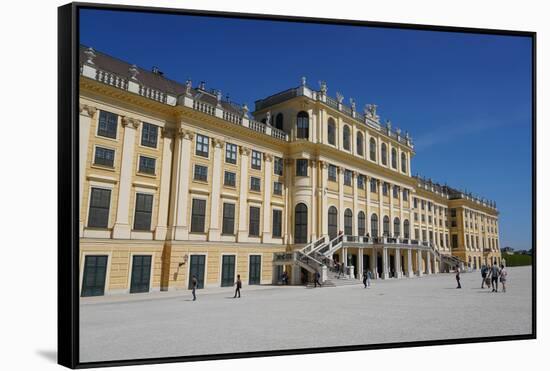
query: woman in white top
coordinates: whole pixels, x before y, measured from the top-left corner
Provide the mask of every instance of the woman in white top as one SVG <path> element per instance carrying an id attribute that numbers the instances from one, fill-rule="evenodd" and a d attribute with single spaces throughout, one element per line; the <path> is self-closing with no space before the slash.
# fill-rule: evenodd
<path id="1" fill-rule="evenodd" d="M 503 291 L 504 292 L 506 292 L 506 286 L 507 272 L 504 266 L 505 265 L 501 265 L 500 274 L 500 281 L 502 285 Z"/>

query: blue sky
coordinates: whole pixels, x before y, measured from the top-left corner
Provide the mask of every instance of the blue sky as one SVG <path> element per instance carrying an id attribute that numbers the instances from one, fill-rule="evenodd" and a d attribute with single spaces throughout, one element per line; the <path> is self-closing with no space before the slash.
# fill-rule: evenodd
<path id="1" fill-rule="evenodd" d="M 412 171 L 449 185 L 461 188 L 496 201 L 500 211 L 501 245 L 520 249 L 531 248 L 531 190 L 532 182 L 531 159 L 531 40 L 525 37 L 466 34 L 440 32 L 278 22 L 92 10 L 82 10 L 80 21 L 80 43 L 146 68 L 158 66 L 168 78 L 183 82 L 189 77 L 195 84 L 204 79 L 208 87 L 220 89 L 234 101 L 247 104 L 252 108 L 255 100 L 298 85 L 301 76 L 307 76 L 308 85 L 317 89 L 319 80 L 326 80 L 331 97 L 341 91 L 347 103 L 350 96 L 355 99 L 359 108 L 368 103 L 376 103 L 382 120 L 390 119 L 393 126 L 409 132 L 415 142 L 416 155 L 412 162 Z"/>

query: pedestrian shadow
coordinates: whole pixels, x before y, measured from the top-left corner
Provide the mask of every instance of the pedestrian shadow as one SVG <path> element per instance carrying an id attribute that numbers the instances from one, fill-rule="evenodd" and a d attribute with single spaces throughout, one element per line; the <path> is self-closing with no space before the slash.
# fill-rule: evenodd
<path id="1" fill-rule="evenodd" d="M 241 297 L 225 297 L 225 299 L 238 299 Z"/>

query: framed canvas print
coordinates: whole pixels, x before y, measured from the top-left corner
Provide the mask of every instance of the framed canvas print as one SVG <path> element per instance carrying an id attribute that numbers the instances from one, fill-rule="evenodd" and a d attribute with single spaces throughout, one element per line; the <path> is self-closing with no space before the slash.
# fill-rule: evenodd
<path id="1" fill-rule="evenodd" d="M 326 352 L 535 338 L 535 251 L 535 32 L 481 29 L 235 13 L 74 3 L 59 7 L 59 363 L 72 368 Z"/>

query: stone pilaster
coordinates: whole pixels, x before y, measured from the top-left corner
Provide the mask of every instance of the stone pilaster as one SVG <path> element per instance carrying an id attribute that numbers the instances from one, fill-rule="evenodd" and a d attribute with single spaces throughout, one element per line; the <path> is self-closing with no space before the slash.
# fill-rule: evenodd
<path id="1" fill-rule="evenodd" d="M 135 149 L 135 145 L 136 131 L 140 124 L 140 120 L 125 116 L 122 119 L 122 126 L 124 127 L 121 171 L 118 194 L 118 200 L 115 224 L 113 230 L 113 239 L 129 239 L 131 235 L 131 227 L 129 223 L 130 195 L 132 186 L 131 182 L 134 174 L 133 164 Z"/>
<path id="2" fill-rule="evenodd" d="M 339 167 L 338 169 L 339 175 L 338 173 L 339 179 L 339 205 L 338 209 L 339 229 L 343 231 L 344 229 L 344 174 L 345 170 L 343 167 Z"/>
<path id="3" fill-rule="evenodd" d="M 169 210 L 168 209 L 170 192 L 171 174 L 171 168 L 173 152 L 172 146 L 173 136 L 174 135 L 173 131 L 166 128 L 161 128 L 162 143 L 163 149 L 162 155 L 161 176 L 157 225 L 155 229 L 155 240 L 162 240 L 166 239 L 168 227 L 167 224 Z"/>
<path id="4" fill-rule="evenodd" d="M 189 215 L 188 211 L 189 197 L 189 187 L 191 167 L 191 159 L 192 143 L 194 136 L 193 132 L 189 130 L 179 129 L 178 136 L 179 157 L 177 163 L 176 193 L 175 218 L 173 237 L 176 240 L 187 240 L 189 233 Z"/>
<path id="5" fill-rule="evenodd" d="M 248 179 L 248 171 L 249 163 L 250 149 L 245 147 L 241 147 L 240 151 L 241 157 L 241 168 L 239 200 L 239 218 L 237 240 L 240 242 L 247 241 L 249 232 L 247 222 L 248 221 L 247 214 L 247 205 L 248 207 L 247 199 L 249 182 Z"/>
<path id="6" fill-rule="evenodd" d="M 407 277 L 411 278 L 412 277 L 414 276 L 413 265 L 412 254 L 412 250 L 413 249 L 409 248 L 407 250 Z"/>
<path id="7" fill-rule="evenodd" d="M 318 225 L 316 197 L 317 183 L 317 173 L 318 175 L 317 167 L 318 161 L 314 160 L 308 160 L 308 167 L 310 167 L 311 181 L 311 205 L 310 216 L 308 216 L 310 223 L 310 228 L 311 232 L 310 241 L 315 241 L 318 237 L 318 232 L 317 227 Z"/>
<path id="8" fill-rule="evenodd" d="M 325 161 L 320 161 L 321 169 L 321 182 L 319 190 L 320 210 L 320 232 L 321 236 L 328 236 L 328 197 L 326 192 L 328 180 L 328 163 Z"/>
<path id="9" fill-rule="evenodd" d="M 269 154 L 264 154 L 264 192 L 263 197 L 263 217 L 262 240 L 263 243 L 272 243 L 271 212 L 271 204 L 270 204 L 272 189 L 272 171 L 273 155 Z"/>
<path id="10" fill-rule="evenodd" d="M 79 117 L 79 236 L 83 238 L 84 220 L 82 217 L 83 212 L 82 208 L 83 190 L 86 173 L 87 156 L 89 147 L 89 140 L 92 123 L 96 114 L 97 110 L 96 108 L 85 104 L 80 104 L 79 109 L 80 114 Z"/>
<path id="11" fill-rule="evenodd" d="M 213 154 L 213 158 L 212 177 L 211 182 L 212 186 L 211 191 L 210 214 L 210 224 L 208 232 L 208 241 L 219 241 L 221 232 L 220 227 L 220 194 L 221 192 L 223 175 L 222 170 L 222 156 L 224 144 L 223 140 L 216 138 L 212 138 Z"/>

